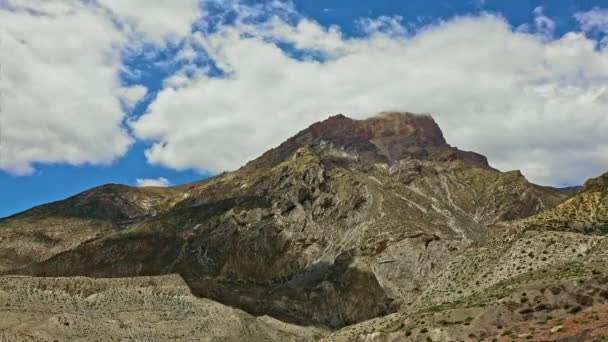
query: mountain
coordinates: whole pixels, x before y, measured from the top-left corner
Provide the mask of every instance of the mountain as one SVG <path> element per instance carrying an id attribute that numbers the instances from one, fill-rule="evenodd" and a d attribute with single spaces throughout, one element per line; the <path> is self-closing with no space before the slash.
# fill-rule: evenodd
<path id="1" fill-rule="evenodd" d="M 570 231 L 604 235 L 608 233 L 608 174 L 606 174 L 594 179 L 588 180 L 582 188 L 578 191 L 577 195 L 560 204 L 556 207 L 541 214 L 525 221 L 525 225 L 531 228 L 539 227 L 543 227 L 555 230 Z"/>
<path id="2" fill-rule="evenodd" d="M 551 279 L 558 284 L 563 274 L 591 275 L 604 269 L 590 267 L 593 252 L 601 242 L 604 217 L 596 214 L 605 205 L 603 179 L 591 181 L 570 200 L 567 193 L 529 183 L 519 171 L 501 172 L 492 168 L 484 156 L 449 146 L 436 122 L 429 116 L 406 113 L 382 113 L 366 120 L 354 120 L 340 114 L 314 124 L 237 170 L 205 180 L 172 188 L 135 188 L 110 184 L 0 220 L 0 271 L 5 275 L 109 278 L 160 277 L 178 273 L 194 296 L 207 298 L 257 316 L 265 315 L 293 324 L 318 327 L 299 338 L 316 338 L 320 331 L 335 330 L 327 339 L 355 339 L 373 336 L 396 340 L 425 336 L 422 329 L 434 329 L 427 321 L 422 328 L 411 323 L 424 313 L 435 319 L 448 310 L 467 310 L 470 301 L 484 301 L 483 305 L 493 305 L 503 286 L 527 288 L 533 279 Z M 485 321 L 467 320 L 467 329 L 482 329 Z M 433 335 L 433 340 L 446 339 L 446 335 Z M 503 326 L 520 321 L 509 319 Z"/>
<path id="3" fill-rule="evenodd" d="M 605 228 L 608 223 L 606 212 L 608 188 L 608 173 L 587 182 L 584 187 L 571 198 L 535 216 L 505 223 L 506 229 L 479 246 L 473 246 L 451 260 L 444 270 L 423 293 L 404 310 L 395 314 L 345 328 L 330 335 L 326 340 L 337 341 L 373 336 L 380 341 L 422 340 L 428 338 L 434 341 L 461 339 L 489 340 L 500 338 L 506 340 L 581 341 L 603 341 L 608 334 L 608 265 L 605 252 L 608 245 Z"/>
<path id="4" fill-rule="evenodd" d="M 179 190 L 160 188 L 137 188 L 120 185 L 106 185 L 86 191 L 65 200 L 33 208 L 23 213 L 0 220 L 0 271 L 6 270 L 47 259 L 77 246 L 123 230 L 129 225 L 162 212 L 173 205 L 172 201 L 178 201 Z"/>

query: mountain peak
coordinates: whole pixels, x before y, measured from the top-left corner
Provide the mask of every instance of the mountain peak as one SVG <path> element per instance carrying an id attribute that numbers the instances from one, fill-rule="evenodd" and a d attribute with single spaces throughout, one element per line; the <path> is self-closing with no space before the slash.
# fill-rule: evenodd
<path id="1" fill-rule="evenodd" d="M 277 147 L 266 152 L 262 156 L 248 164 L 249 167 L 262 167 L 274 165 L 288 159 L 298 148 L 309 145 L 329 147 L 370 160 L 388 163 L 407 158 L 426 160 L 447 161 L 460 160 L 484 167 L 489 167 L 485 157 L 476 153 L 461 151 L 449 145 L 444 138 L 442 130 L 431 116 L 404 112 L 382 112 L 370 118 L 359 120 L 350 118 L 342 114 L 331 116 L 306 128 Z"/>
<path id="2" fill-rule="evenodd" d="M 371 140 L 381 145 L 389 143 L 403 148 L 412 147 L 426 147 L 430 146 L 441 147 L 449 147 L 440 128 L 430 115 L 423 115 L 404 112 L 383 112 L 375 116 L 364 120 L 358 121 L 361 131 Z"/>
<path id="3" fill-rule="evenodd" d="M 584 183 L 583 191 L 593 191 L 608 192 L 608 173 L 606 173 L 596 178 L 590 179 Z"/>
<path id="4" fill-rule="evenodd" d="M 355 135 L 360 138 L 371 141 L 376 140 L 380 142 L 384 140 L 394 141 L 403 147 L 412 146 L 432 146 L 447 147 L 448 145 L 443 136 L 441 129 L 430 115 L 423 115 L 405 112 L 382 112 L 374 116 L 363 120 L 352 119 L 342 114 L 331 116 L 326 120 L 315 123 L 297 135 L 306 134 L 309 130 L 313 139 L 323 139 L 330 140 L 340 143 L 339 138 L 347 139 L 346 134 Z"/>

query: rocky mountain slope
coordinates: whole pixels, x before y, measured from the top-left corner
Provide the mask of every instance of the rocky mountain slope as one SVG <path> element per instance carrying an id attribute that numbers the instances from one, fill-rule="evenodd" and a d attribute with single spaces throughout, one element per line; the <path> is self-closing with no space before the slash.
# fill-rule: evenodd
<path id="1" fill-rule="evenodd" d="M 519 171 L 501 172 L 490 167 L 484 156 L 448 145 L 433 118 L 406 113 L 385 113 L 369 119 L 355 120 L 339 115 L 313 125 L 239 169 L 207 180 L 172 188 L 135 188 L 113 185 L 96 188 L 63 201 L 42 206 L 0 221 L 0 270 L 4 274 L 53 277 L 85 276 L 99 278 L 181 275 L 193 294 L 258 315 L 267 315 L 287 322 L 333 330 L 352 325 L 328 335 L 328 339 L 364 339 L 374 337 L 392 340 L 428 338 L 447 340 L 450 335 L 476 334 L 483 324 L 463 318 L 468 328 L 457 334 L 448 329 L 431 337 L 420 331 L 434 327 L 413 325 L 420 312 L 442 321 L 438 314 L 452 309 L 485 311 L 476 302 L 493 303 L 502 295 L 517 296 L 518 285 L 525 288 L 537 279 L 550 279 L 560 286 L 565 274 L 599 276 L 604 268 L 592 266 L 603 240 L 601 224 L 607 220 L 595 210 L 606 204 L 602 179 L 591 182 L 572 199 L 562 191 L 530 184 Z M 600 279 L 585 278 L 583 285 L 562 284 L 566 289 L 603 287 Z M 504 325 L 520 322 L 515 318 L 504 321 Z M 576 221 L 567 210 L 578 212 Z M 564 303 L 574 300 L 564 294 Z"/>
<path id="2" fill-rule="evenodd" d="M 179 198 L 180 191 L 169 188 L 137 188 L 120 185 L 107 185 L 89 190 L 65 200 L 33 208 L 23 213 L 0 220 L 0 271 L 47 259 L 62 252 L 75 248 L 79 245 L 116 232 L 135 222 L 155 215 L 172 206 Z"/>
<path id="3" fill-rule="evenodd" d="M 608 173 L 598 178 L 588 181 L 576 195 L 553 208 L 532 217 L 502 224 L 507 227 L 504 231 L 478 247 L 473 246 L 451 260 L 441 273 L 420 297 L 399 313 L 345 328 L 327 337 L 327 341 L 364 340 L 373 336 L 376 341 L 459 340 L 493 340 L 598 341 L 608 339 L 608 257 L 606 250 L 608 243 L 603 228 L 608 222 L 605 209 L 607 204 Z"/>
<path id="4" fill-rule="evenodd" d="M 578 194 L 548 211 L 524 221 L 525 226 L 529 228 L 537 228 L 541 227 L 546 229 L 579 232 L 603 235 L 608 234 L 608 174 L 606 174 L 594 179 L 588 180 Z"/>

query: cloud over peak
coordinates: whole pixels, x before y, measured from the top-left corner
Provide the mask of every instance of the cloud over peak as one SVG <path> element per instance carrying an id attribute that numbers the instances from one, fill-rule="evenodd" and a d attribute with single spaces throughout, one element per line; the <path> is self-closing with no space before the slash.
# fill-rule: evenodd
<path id="1" fill-rule="evenodd" d="M 136 179 L 136 186 L 139 187 L 166 187 L 170 186 L 170 184 L 169 180 L 163 177 L 158 177 L 160 178 L 150 179 L 145 178 L 141 179 Z"/>
<path id="2" fill-rule="evenodd" d="M 145 114 L 132 125 L 136 136 L 155 142 L 146 154 L 150 162 L 178 169 L 194 168 L 213 172 L 234 169 L 312 123 L 335 113 L 345 113 L 359 119 L 384 110 L 400 110 L 432 113 L 442 127 L 450 143 L 483 153 L 500 169 L 522 169 L 531 180 L 547 184 L 567 184 L 589 177 L 608 168 L 608 143 L 602 134 L 608 127 L 604 109 L 608 103 L 608 57 L 606 52 L 595 50 L 595 42 L 576 32 L 554 39 L 546 39 L 554 24 L 537 8 L 535 29 L 526 32 L 512 28 L 504 18 L 489 14 L 456 18 L 426 27 L 406 36 L 380 30 L 359 38 L 345 37 L 337 27 L 326 28 L 306 18 L 293 23 L 275 18 L 262 24 L 229 26 L 207 35 L 201 35 L 199 40 L 209 55 L 224 72 L 225 76 L 196 73 L 176 87 L 168 87 L 160 92 Z M 290 44 L 297 50 L 283 49 L 278 42 Z M 321 60 L 314 58 L 319 52 L 325 57 Z"/>
<path id="3" fill-rule="evenodd" d="M 32 173 L 34 163 L 105 164 L 125 154 L 135 139 L 147 141 L 147 162 L 178 170 L 189 169 L 216 172 L 235 169 L 314 122 L 340 112 L 359 119 L 386 110 L 432 113 L 452 145 L 486 154 L 493 165 L 501 169 L 520 169 L 533 181 L 553 185 L 578 183 L 608 169 L 607 115 L 608 89 L 607 9 L 596 8 L 574 14 L 580 26 L 561 36 L 555 36 L 557 24 L 541 7 L 535 8 L 533 22 L 514 28 L 502 15 L 487 13 L 451 18 L 423 26 L 408 23 L 398 16 L 353 19 L 359 29 L 353 36 L 335 25 L 325 26 L 301 14 L 291 2 L 273 1 L 249 5 L 237 0 L 124 1 L 112 0 L 82 1 L 0 0 L 0 38 L 2 42 L 0 90 L 2 137 L 0 144 L 0 168 L 21 174 Z M 166 61 L 140 60 L 168 71 L 159 91 L 140 80 L 124 59 L 139 55 L 165 56 Z M 142 116 L 126 116 L 143 97 L 151 102 Z M 126 80 L 122 74 L 135 75 Z"/>

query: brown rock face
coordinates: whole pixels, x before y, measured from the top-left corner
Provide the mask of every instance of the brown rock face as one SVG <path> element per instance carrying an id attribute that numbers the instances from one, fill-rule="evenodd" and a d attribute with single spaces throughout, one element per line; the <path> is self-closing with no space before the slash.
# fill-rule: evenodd
<path id="1" fill-rule="evenodd" d="M 386 112 L 373 117 L 362 120 L 351 119 L 341 114 L 330 117 L 323 121 L 315 123 L 286 141 L 276 148 L 270 150 L 254 161 L 250 162 L 247 166 L 256 168 L 272 166 L 284 161 L 300 147 L 310 145 L 327 147 L 342 151 L 362 158 L 380 162 L 391 162 L 407 158 L 413 158 L 423 160 L 444 161 L 459 160 L 485 167 L 489 167 L 485 157 L 476 153 L 458 150 L 447 143 L 440 128 L 431 116 L 397 112 Z"/>
<path id="2" fill-rule="evenodd" d="M 425 115 L 419 115 L 408 113 L 398 113 L 383 113 L 377 116 L 365 120 L 357 121 L 358 127 L 358 131 L 376 145 L 400 145 L 403 147 L 424 147 L 428 146 L 445 147 L 449 146 L 445 140 L 441 130 L 432 117 Z"/>

